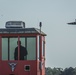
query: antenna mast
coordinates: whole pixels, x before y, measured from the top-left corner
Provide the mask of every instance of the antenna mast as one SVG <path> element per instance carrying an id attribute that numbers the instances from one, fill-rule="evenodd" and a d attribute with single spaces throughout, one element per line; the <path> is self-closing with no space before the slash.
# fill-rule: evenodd
<path id="1" fill-rule="evenodd" d="M 42 22 L 39 23 L 40 29 L 40 35 L 41 33 Z"/>

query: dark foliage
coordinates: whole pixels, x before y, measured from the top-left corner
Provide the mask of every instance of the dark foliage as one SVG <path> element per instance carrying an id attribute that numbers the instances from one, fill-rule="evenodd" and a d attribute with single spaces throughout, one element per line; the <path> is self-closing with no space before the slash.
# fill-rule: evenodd
<path id="1" fill-rule="evenodd" d="M 48 67 L 44 69 L 46 69 L 46 75 L 76 75 L 76 68 L 68 67 L 70 68 L 65 68 L 64 70 L 61 68 L 52 68 Z"/>

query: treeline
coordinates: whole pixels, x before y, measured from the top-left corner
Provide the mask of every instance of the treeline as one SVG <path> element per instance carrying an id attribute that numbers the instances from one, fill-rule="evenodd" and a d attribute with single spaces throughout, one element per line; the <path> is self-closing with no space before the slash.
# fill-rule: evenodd
<path id="1" fill-rule="evenodd" d="M 44 69 L 46 69 L 46 73 L 45 71 L 46 75 L 76 75 L 76 66 L 75 68 L 71 67 L 63 69 L 61 68 L 52 68 L 48 67 Z"/>

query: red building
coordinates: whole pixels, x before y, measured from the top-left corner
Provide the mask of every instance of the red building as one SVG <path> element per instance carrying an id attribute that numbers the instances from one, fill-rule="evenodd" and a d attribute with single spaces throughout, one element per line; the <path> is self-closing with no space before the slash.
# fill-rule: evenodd
<path id="1" fill-rule="evenodd" d="M 45 75 L 45 38 L 46 34 L 41 31 L 41 29 L 33 28 L 25 28 L 25 23 L 21 21 L 8 21 L 7 23 L 6 21 L 6 25 L 5 27 L 7 28 L 1 28 L 0 31 L 0 75 Z M 21 56 L 20 51 L 21 53 L 20 48 L 21 50 L 20 46 L 20 42 L 18 41 L 21 41 L 21 45 L 26 48 L 27 52 L 27 53 L 26 57 L 24 54 L 23 58 L 25 58 L 21 60 L 20 58 Z M 18 52 L 17 55 L 17 59 L 15 59 L 15 49 L 18 45 L 17 52 Z M 24 52 L 23 55 L 25 52 L 24 50 Z"/>

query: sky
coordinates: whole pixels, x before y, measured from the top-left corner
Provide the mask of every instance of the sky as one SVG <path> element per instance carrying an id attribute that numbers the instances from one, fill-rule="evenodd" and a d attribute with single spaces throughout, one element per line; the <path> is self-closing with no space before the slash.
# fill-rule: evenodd
<path id="1" fill-rule="evenodd" d="M 70 67 L 76 67 L 76 26 L 70 25 L 69 25 L 66 23 L 73 22 L 74 22 L 76 18 L 76 0 L 0 0 L 0 28 L 5 28 L 5 23 L 8 21 L 24 21 L 26 25 L 26 27 L 32 27 L 39 28 L 39 22 L 42 22 L 42 31 L 43 31 L 47 34 L 46 39 L 46 67 L 59 67 L 63 68 Z"/>

